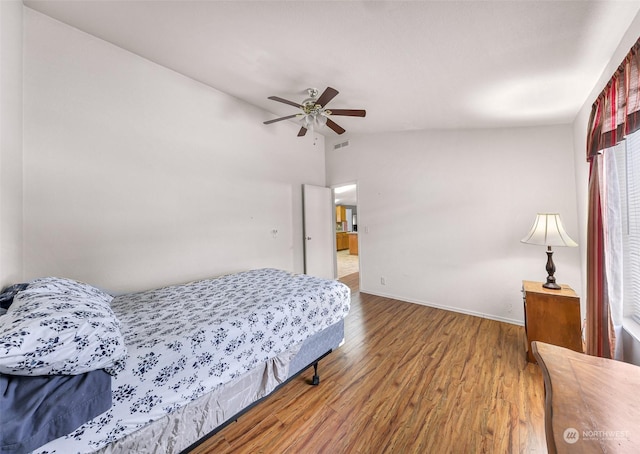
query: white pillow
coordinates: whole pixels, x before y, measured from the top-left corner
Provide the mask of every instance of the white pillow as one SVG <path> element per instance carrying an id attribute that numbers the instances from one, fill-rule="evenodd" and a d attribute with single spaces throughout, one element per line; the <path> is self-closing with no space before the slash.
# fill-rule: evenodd
<path id="1" fill-rule="evenodd" d="M 119 322 L 110 307 L 111 296 L 89 285 L 68 279 L 52 278 L 37 279 L 26 289 L 17 294 L 7 313 L 0 318 L 0 373 L 16 375 L 76 375 L 93 370 L 111 367 L 126 356 L 126 349 Z"/>

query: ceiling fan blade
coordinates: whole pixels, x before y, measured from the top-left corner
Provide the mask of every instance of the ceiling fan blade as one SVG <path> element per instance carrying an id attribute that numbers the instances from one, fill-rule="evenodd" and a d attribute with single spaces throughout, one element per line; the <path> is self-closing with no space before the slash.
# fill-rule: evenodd
<path id="1" fill-rule="evenodd" d="M 365 117 L 366 115 L 366 111 L 364 110 L 350 109 L 330 109 L 331 115 L 348 116 Z"/>
<path id="2" fill-rule="evenodd" d="M 317 99 L 316 103 L 323 107 L 336 96 L 339 92 L 335 89 L 331 87 L 327 87 L 320 97 Z"/>
<path id="3" fill-rule="evenodd" d="M 307 130 L 305 127 L 301 127 L 301 128 L 298 133 L 297 136 L 300 137 L 304 136 L 306 134 Z"/>
<path id="4" fill-rule="evenodd" d="M 263 122 L 265 124 L 270 124 L 276 122 L 293 118 L 297 116 L 297 114 L 292 114 L 294 115 L 291 115 L 274 119 Z"/>
<path id="5" fill-rule="evenodd" d="M 344 133 L 346 130 L 331 120 L 332 119 L 327 118 L 327 122 L 326 125 L 339 135 Z"/>
<path id="6" fill-rule="evenodd" d="M 291 101 L 275 96 L 269 96 L 268 99 L 276 101 L 290 105 L 295 107 L 302 108 L 302 106 L 298 103 Z"/>

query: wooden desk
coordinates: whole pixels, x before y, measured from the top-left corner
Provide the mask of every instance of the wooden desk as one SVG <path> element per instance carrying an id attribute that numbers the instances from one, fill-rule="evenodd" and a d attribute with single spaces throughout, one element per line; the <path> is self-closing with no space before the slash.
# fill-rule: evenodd
<path id="1" fill-rule="evenodd" d="M 557 453 L 578 453 L 582 454 L 599 453 L 640 453 L 640 392 L 640 367 L 617 361 L 591 356 L 560 347 L 540 342 L 532 342 L 532 348 L 544 376 L 545 388 L 545 426 L 548 452 L 552 454 Z"/>

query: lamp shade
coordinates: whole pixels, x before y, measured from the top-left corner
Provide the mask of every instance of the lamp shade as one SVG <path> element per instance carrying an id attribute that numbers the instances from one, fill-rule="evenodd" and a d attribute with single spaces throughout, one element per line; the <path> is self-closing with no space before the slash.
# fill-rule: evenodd
<path id="1" fill-rule="evenodd" d="M 564 228 L 558 213 L 538 213 L 530 232 L 520 241 L 528 244 L 550 246 L 558 246 L 575 247 L 579 245 L 569 237 Z"/>

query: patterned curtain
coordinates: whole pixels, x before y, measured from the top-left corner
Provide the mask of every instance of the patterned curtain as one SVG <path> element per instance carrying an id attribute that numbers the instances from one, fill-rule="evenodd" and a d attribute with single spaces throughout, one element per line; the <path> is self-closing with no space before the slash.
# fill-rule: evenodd
<path id="1" fill-rule="evenodd" d="M 587 241 L 587 309 L 586 332 L 586 352 L 591 355 L 611 358 L 617 356 L 615 349 L 616 342 L 609 299 L 607 293 L 607 281 L 605 265 L 605 241 L 607 230 L 604 201 L 601 197 L 602 161 L 600 156 L 604 150 L 614 146 L 630 134 L 640 129 L 640 38 L 632 48 L 592 107 L 587 133 L 587 159 L 590 164 Z"/>
<path id="2" fill-rule="evenodd" d="M 590 162 L 587 243 L 587 312 L 586 335 L 586 353 L 590 355 L 609 358 L 613 357 L 613 351 L 615 344 L 615 336 L 612 323 L 609 302 L 606 289 L 605 250 L 604 228 L 602 212 L 599 165 L 601 160 L 599 155 Z"/>
<path id="3" fill-rule="evenodd" d="M 640 129 L 640 42 L 640 38 L 631 49 L 627 56 L 593 105 L 588 126 L 587 145 L 587 160 L 591 161 L 591 159 L 605 149 L 613 146 L 623 140 L 625 136 Z"/>

